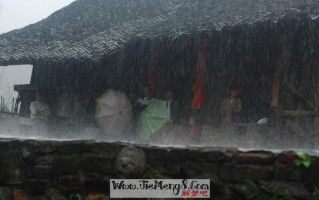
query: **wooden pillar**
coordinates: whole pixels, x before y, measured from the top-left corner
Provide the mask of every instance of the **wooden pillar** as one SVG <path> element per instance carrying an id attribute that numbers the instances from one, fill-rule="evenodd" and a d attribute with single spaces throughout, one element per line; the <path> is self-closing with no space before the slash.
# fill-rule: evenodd
<path id="1" fill-rule="evenodd" d="M 280 88 L 280 84 L 281 80 L 280 76 L 281 74 L 281 70 L 282 50 L 283 46 L 281 42 L 278 42 L 278 44 L 276 48 L 275 63 L 273 76 L 272 87 L 272 98 L 271 105 L 273 108 L 275 112 L 275 125 L 278 127 L 280 124 L 280 108 L 279 104 Z"/>
<path id="2" fill-rule="evenodd" d="M 314 124 L 314 132 L 317 134 L 319 134 L 319 118 L 318 114 L 319 110 L 319 90 L 317 90 L 314 92 L 315 102 L 315 110 L 316 114 Z"/>
<path id="3" fill-rule="evenodd" d="M 158 46 L 154 45 L 150 47 L 150 55 L 148 68 L 147 75 L 146 79 L 147 85 L 148 86 L 150 90 L 151 96 L 153 96 L 155 92 L 156 75 L 156 71 L 159 59 L 159 50 Z"/>

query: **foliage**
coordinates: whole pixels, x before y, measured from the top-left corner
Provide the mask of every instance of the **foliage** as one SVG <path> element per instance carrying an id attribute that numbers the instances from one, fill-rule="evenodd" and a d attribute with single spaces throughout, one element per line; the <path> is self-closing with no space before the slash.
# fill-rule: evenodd
<path id="1" fill-rule="evenodd" d="M 60 200 L 82 200 L 87 199 L 85 200 L 89 200 L 92 198 L 89 198 L 89 196 L 85 198 L 84 198 L 79 194 L 71 194 L 68 199 L 62 196 L 61 195 Z M 93 198 L 95 199 L 104 200 L 110 200 L 110 197 L 108 195 L 100 194 L 97 197 L 95 194 Z"/>
<path id="2" fill-rule="evenodd" d="M 259 187 L 255 182 L 249 180 L 245 182 L 245 186 L 247 193 L 248 196 L 246 197 L 250 200 L 280 200 L 283 198 L 279 197 L 282 195 L 276 194 L 272 195 L 272 196 L 268 194 Z"/>
<path id="3" fill-rule="evenodd" d="M 312 160 L 311 156 L 308 154 L 304 152 L 297 152 L 298 160 L 297 158 L 294 162 L 296 166 L 301 166 L 301 165 L 307 168 L 309 168 L 311 164 Z"/>
<path id="4" fill-rule="evenodd" d="M 316 187 L 315 185 L 314 190 L 312 194 L 315 198 L 317 200 L 319 200 L 319 188 L 317 185 Z"/>
<path id="5" fill-rule="evenodd" d="M 160 179 L 162 177 L 159 171 L 153 168 L 149 167 L 148 168 L 146 172 L 143 176 L 144 178 L 149 179 Z"/>
<path id="6" fill-rule="evenodd" d="M 1 159 L 0 157 L 0 180 L 2 181 L 6 181 L 10 176 L 10 174 L 18 169 L 17 165 L 13 162 L 5 159 Z"/>
<path id="7" fill-rule="evenodd" d="M 10 111 L 7 105 L 2 105 L 0 108 L 0 112 L 10 112 Z"/>
<path id="8" fill-rule="evenodd" d="M 101 200 L 110 200 L 110 197 L 105 195 L 104 194 L 101 198 Z"/>
<path id="9" fill-rule="evenodd" d="M 0 168 L 4 170 L 13 171 L 17 170 L 17 168 L 16 164 L 8 160 L 2 159 L 0 159 Z"/>
<path id="10" fill-rule="evenodd" d="M 298 157 L 295 161 L 294 159 L 294 164 L 299 167 L 300 166 L 304 166 L 305 168 L 309 168 L 311 166 L 312 162 L 312 157 L 308 154 L 304 152 L 298 152 L 296 153 Z M 314 197 L 314 198 L 319 200 L 319 188 L 317 187 L 315 187 L 313 193 L 312 193 Z"/>
<path id="11" fill-rule="evenodd" d="M 68 200 L 66 197 L 62 196 L 61 197 L 60 195 L 59 200 Z"/>
<path id="12" fill-rule="evenodd" d="M 147 169 L 144 175 L 143 174 L 143 178 L 148 179 L 160 179 L 162 177 L 159 171 L 149 166 L 147 166 Z M 146 200 L 156 200 L 160 198 L 158 198 L 149 198 Z"/>
<path id="13" fill-rule="evenodd" d="M 72 200 L 82 200 L 82 198 L 80 194 L 73 194 L 71 195 L 70 195 L 69 199 Z"/>

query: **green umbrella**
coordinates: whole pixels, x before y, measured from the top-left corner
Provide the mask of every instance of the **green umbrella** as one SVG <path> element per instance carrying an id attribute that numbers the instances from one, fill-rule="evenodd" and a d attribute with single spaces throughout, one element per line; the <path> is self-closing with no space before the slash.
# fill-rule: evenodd
<path id="1" fill-rule="evenodd" d="M 149 139 L 150 136 L 157 131 L 168 121 L 167 102 L 162 100 L 157 99 L 153 99 L 153 101 L 142 111 L 138 117 L 137 124 L 137 134 L 139 135 L 140 139 L 145 140 Z"/>

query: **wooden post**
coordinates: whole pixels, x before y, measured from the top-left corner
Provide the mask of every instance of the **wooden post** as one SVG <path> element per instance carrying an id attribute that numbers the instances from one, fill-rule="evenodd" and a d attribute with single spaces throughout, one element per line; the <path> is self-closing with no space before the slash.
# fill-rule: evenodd
<path id="1" fill-rule="evenodd" d="M 12 100 L 11 113 L 15 112 L 14 111 L 14 98 L 12 98 Z"/>
<path id="2" fill-rule="evenodd" d="M 319 116 L 317 115 L 319 111 L 319 90 L 317 90 L 314 92 L 315 102 L 315 109 L 316 115 L 314 123 L 314 131 L 317 135 L 319 132 Z"/>
<path id="3" fill-rule="evenodd" d="M 0 107 L 1 111 L 4 111 L 4 103 L 2 95 L 1 97 L 1 109 Z"/>
<path id="4" fill-rule="evenodd" d="M 280 125 L 280 110 L 279 105 L 280 87 L 280 80 L 281 82 L 280 76 L 281 68 L 282 50 L 282 44 L 279 40 L 279 42 L 276 48 L 275 62 L 275 66 L 273 75 L 272 90 L 272 98 L 271 105 L 274 109 L 276 115 L 275 118 L 275 125 L 278 126 Z"/>
<path id="5" fill-rule="evenodd" d="M 157 67 L 159 60 L 159 48 L 158 46 L 154 44 L 154 45 L 150 47 L 150 55 L 148 67 L 147 75 L 146 79 L 147 85 L 148 86 L 150 90 L 151 96 L 153 96 L 155 92 L 156 79 L 156 75 Z"/>

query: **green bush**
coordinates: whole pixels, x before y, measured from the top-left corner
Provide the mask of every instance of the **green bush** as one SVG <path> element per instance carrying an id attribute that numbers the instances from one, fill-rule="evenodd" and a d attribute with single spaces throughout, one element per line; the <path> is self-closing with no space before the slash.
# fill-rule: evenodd
<path id="1" fill-rule="evenodd" d="M 278 194 L 275 194 L 271 195 L 267 193 L 263 190 L 261 189 L 259 185 L 258 185 L 254 182 L 250 180 L 246 180 L 248 181 L 245 181 L 245 189 L 247 196 L 248 199 L 251 200 L 281 200 L 283 199 L 282 195 Z"/>
<path id="2" fill-rule="evenodd" d="M 297 158 L 294 162 L 296 166 L 303 166 L 307 168 L 309 168 L 312 162 L 312 159 L 310 155 L 304 152 L 297 152 L 298 160 Z"/>

